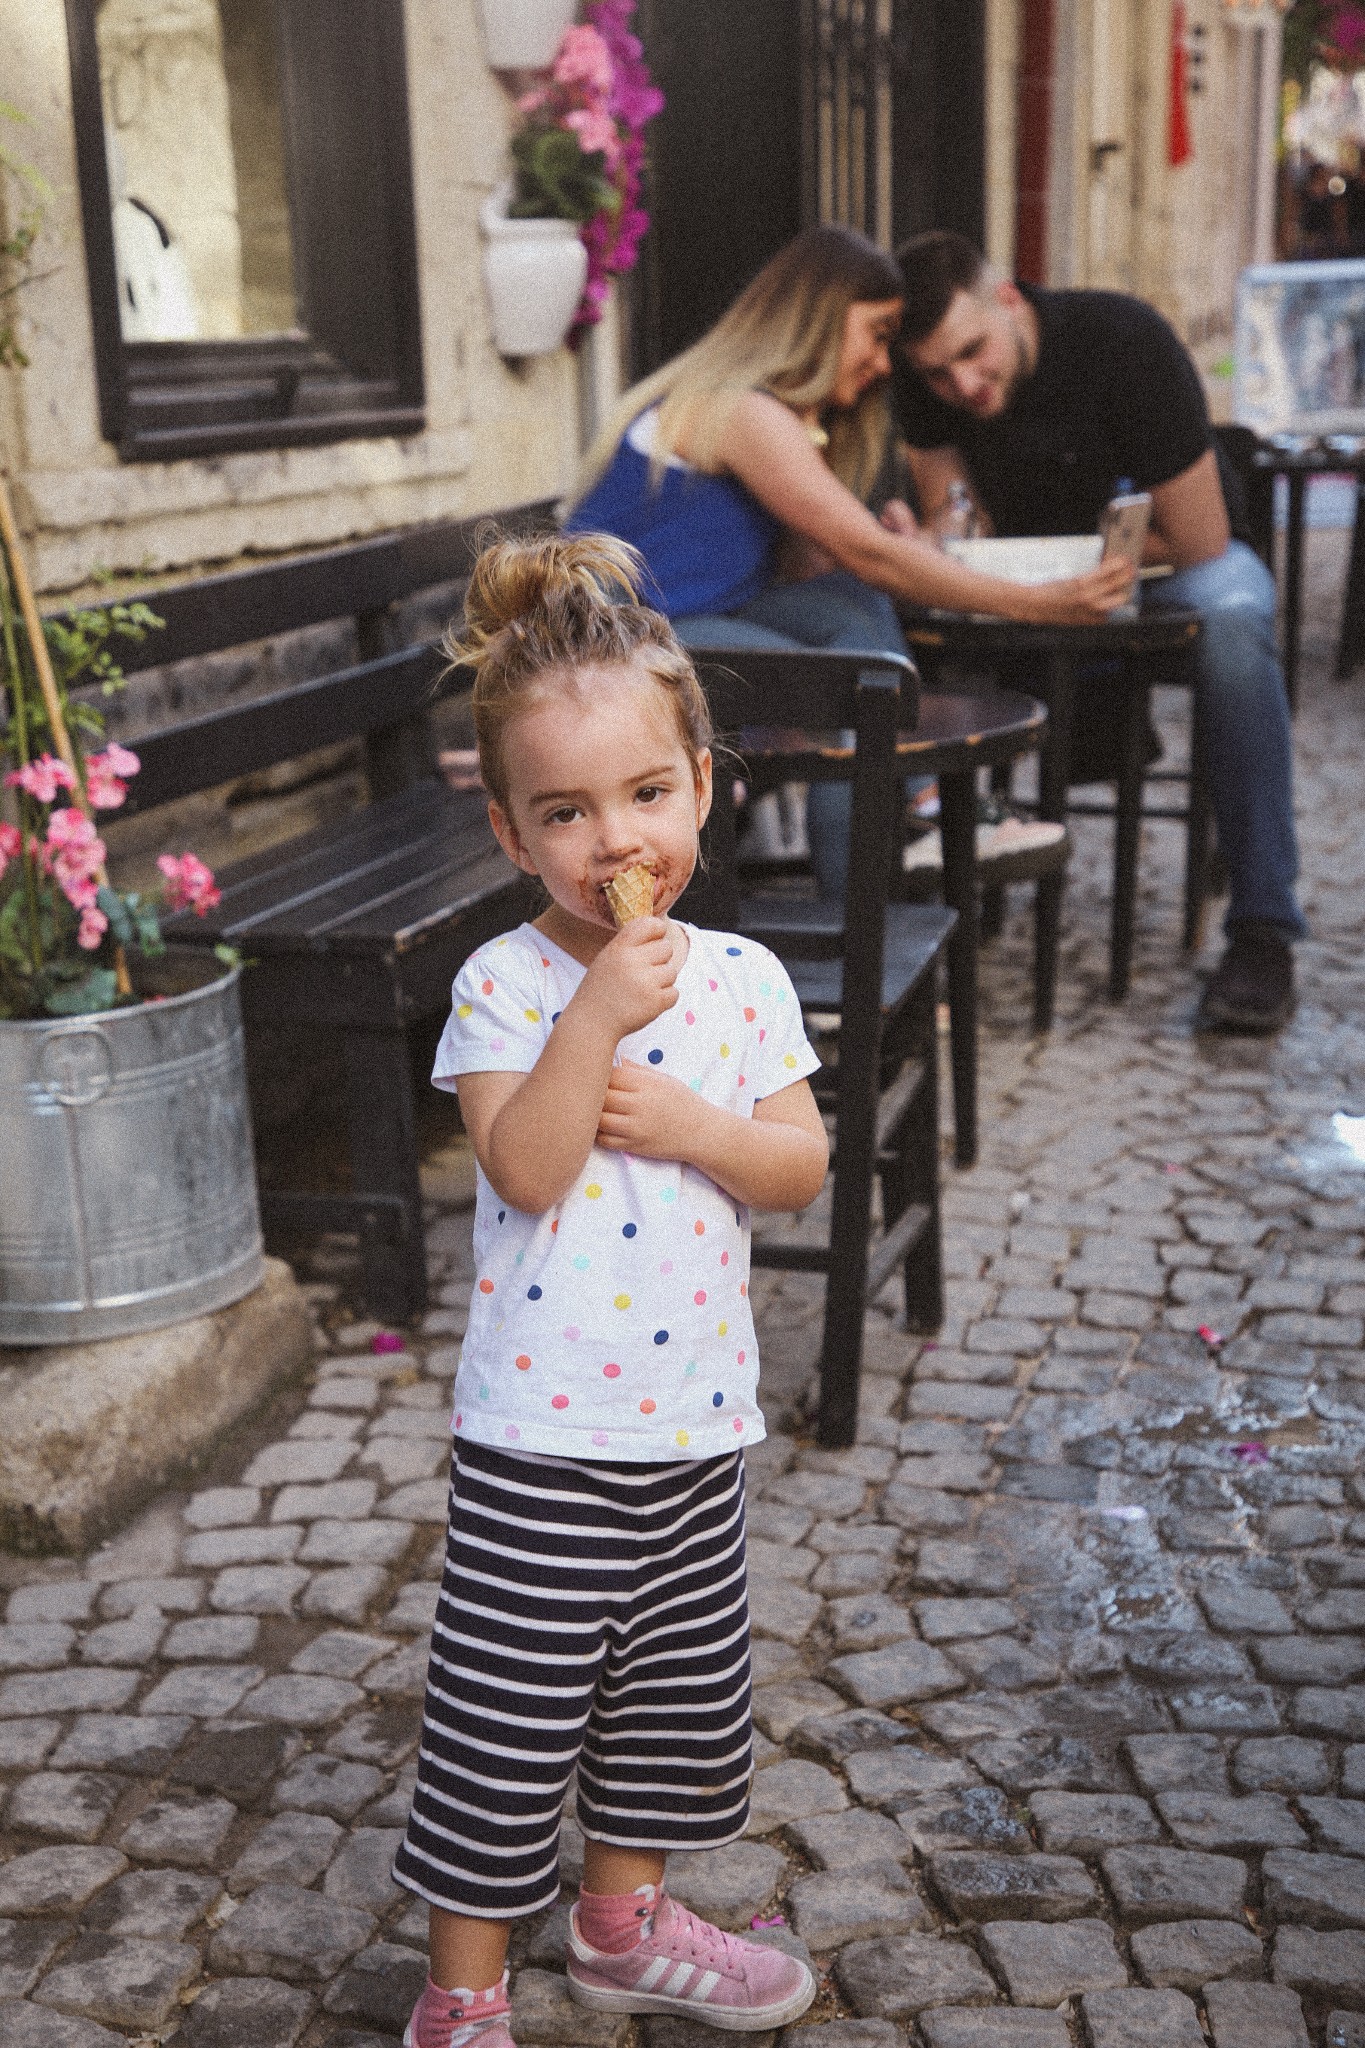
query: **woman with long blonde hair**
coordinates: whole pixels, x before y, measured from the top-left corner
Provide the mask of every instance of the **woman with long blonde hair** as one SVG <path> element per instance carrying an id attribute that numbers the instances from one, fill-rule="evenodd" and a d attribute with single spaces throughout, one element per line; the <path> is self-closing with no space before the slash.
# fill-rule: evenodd
<path id="1" fill-rule="evenodd" d="M 1080 577 L 1031 587 L 980 574 L 954 561 L 902 512 L 893 532 L 862 501 L 875 479 L 887 442 L 884 395 L 902 315 L 903 278 L 893 257 L 850 228 L 820 225 L 779 251 L 702 340 L 626 393 L 587 456 L 567 523 L 572 530 L 613 532 L 638 547 L 653 579 L 651 596 L 689 649 L 798 646 L 905 653 L 893 599 L 1038 623 L 1090 623 L 1106 617 L 1129 594 L 1130 570 L 1113 560 Z M 816 875 L 827 894 L 843 895 L 847 860 L 847 787 L 825 783 L 813 789 L 808 820 Z"/>

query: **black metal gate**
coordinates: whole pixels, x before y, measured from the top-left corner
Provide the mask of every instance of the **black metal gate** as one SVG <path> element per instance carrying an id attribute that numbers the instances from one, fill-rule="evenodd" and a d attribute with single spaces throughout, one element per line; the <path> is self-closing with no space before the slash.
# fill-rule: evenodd
<path id="1" fill-rule="evenodd" d="M 952 227 L 980 243 L 984 235 L 985 0 L 802 0 L 802 218 L 854 226 L 887 248 L 930 226 Z"/>

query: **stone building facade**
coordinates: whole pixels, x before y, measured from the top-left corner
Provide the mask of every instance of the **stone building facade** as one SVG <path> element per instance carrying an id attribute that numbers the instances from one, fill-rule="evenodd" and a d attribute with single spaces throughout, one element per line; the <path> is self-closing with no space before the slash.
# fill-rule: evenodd
<path id="1" fill-rule="evenodd" d="M 989 0 L 987 211 L 989 252 L 1001 266 L 1054 285 L 1087 285 L 1134 291 L 1167 314 L 1207 368 L 1230 349 L 1235 282 L 1243 265 L 1273 258 L 1274 196 L 1281 53 L 1281 12 L 1271 0 L 1133 0 Z M 1171 162 L 1173 40 L 1183 41 L 1184 107 L 1192 153 L 1178 165 Z"/>
<path id="2" fill-rule="evenodd" d="M 278 110 L 257 74 L 250 0 L 19 0 L 0 0 L 1 95 L 20 107 L 29 124 L 7 137 L 52 188 L 33 281 L 23 293 L 22 336 L 32 366 L 0 375 L 0 436 L 40 590 L 54 594 L 82 586 L 97 569 L 135 576 L 338 542 L 395 525 L 471 514 L 555 495 L 570 480 L 579 445 L 582 368 L 566 351 L 510 365 L 493 349 L 480 269 L 479 204 L 506 171 L 512 97 L 486 64 L 475 0 L 391 0 L 403 20 L 423 396 L 417 429 L 290 446 L 258 446 L 162 459 L 126 459 L 102 429 L 73 100 L 73 23 L 94 19 L 110 187 L 141 202 L 131 227 L 145 237 L 169 222 L 179 254 L 177 278 L 204 341 L 278 330 L 292 320 L 287 209 L 279 161 Z"/>

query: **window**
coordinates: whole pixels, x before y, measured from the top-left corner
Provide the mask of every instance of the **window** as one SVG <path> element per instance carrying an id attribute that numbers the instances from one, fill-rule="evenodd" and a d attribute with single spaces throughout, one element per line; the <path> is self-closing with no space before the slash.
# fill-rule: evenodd
<path id="1" fill-rule="evenodd" d="M 423 424 L 418 294 L 401 5 L 395 0 L 270 0 L 66 0 L 78 162 L 102 427 L 126 459 L 161 459 L 418 431 Z"/>

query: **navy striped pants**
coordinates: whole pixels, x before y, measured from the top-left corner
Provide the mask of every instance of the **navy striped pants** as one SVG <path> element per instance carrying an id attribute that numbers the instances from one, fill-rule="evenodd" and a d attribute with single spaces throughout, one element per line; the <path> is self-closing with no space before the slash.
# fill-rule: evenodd
<path id="1" fill-rule="evenodd" d="M 577 1768 L 579 1818 L 586 1836 L 618 1845 L 659 1850 L 713 1848 L 741 1836 L 748 1820 L 751 1767 L 749 1627 L 745 1571 L 744 1474 L 740 1452 L 693 1462 L 632 1465 L 518 1458 L 462 1439 L 453 1450 L 447 1556 L 432 1638 L 416 1793 L 393 1873 L 399 1883 L 447 1911 L 498 1919 L 531 1915 L 559 1897 L 558 1833 L 567 1788 Z"/>

